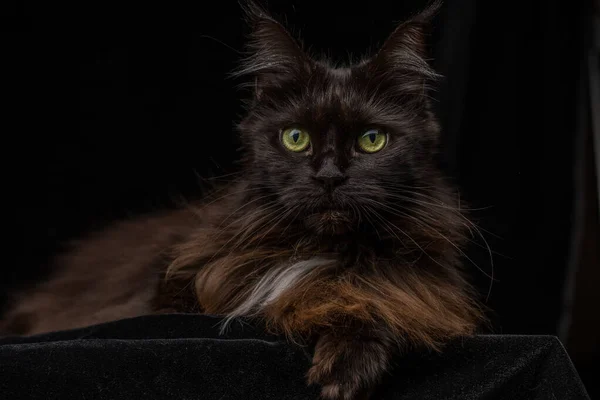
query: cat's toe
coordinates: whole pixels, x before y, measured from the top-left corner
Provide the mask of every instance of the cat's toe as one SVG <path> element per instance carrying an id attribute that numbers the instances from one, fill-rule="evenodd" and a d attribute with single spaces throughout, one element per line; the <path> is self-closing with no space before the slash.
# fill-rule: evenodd
<path id="1" fill-rule="evenodd" d="M 323 386 L 321 392 L 321 400 L 366 400 L 370 399 L 370 396 L 366 390 L 360 390 L 359 386 L 353 383 L 331 383 Z"/>
<path id="2" fill-rule="evenodd" d="M 370 398 L 367 392 L 362 385 L 360 380 L 348 375 L 344 377 L 343 374 L 335 373 L 327 366 L 316 364 L 310 369 L 308 375 L 308 384 L 317 384 L 321 386 L 321 400 L 366 400 Z"/>
<path id="3" fill-rule="evenodd" d="M 317 384 L 321 386 L 321 399 L 326 400 L 365 400 L 371 398 L 370 394 L 378 384 L 386 369 L 390 353 L 382 340 L 370 338 L 365 339 L 354 336 L 343 336 L 323 335 L 317 343 L 313 359 L 313 366 L 309 369 L 307 377 L 309 384 Z"/>

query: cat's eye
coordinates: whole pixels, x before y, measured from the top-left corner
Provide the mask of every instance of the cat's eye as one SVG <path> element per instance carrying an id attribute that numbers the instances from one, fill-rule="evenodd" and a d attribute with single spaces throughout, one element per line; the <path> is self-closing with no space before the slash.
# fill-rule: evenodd
<path id="1" fill-rule="evenodd" d="M 281 141 L 285 148 L 290 151 L 295 152 L 302 152 L 308 149 L 310 142 L 310 137 L 307 131 L 299 128 L 289 128 L 282 131 L 281 136 Z"/>
<path id="2" fill-rule="evenodd" d="M 366 153 L 375 153 L 383 149 L 387 143 L 387 135 L 384 133 L 376 129 L 371 129 L 367 131 L 358 137 L 358 146 L 360 150 Z"/>

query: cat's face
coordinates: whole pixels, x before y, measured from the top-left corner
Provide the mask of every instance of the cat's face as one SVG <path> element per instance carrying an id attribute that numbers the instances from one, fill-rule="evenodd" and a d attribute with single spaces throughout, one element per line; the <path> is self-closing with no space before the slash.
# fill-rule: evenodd
<path id="1" fill-rule="evenodd" d="M 373 58 L 348 67 L 335 68 L 324 62 L 314 61 L 305 54 L 281 26 L 266 16 L 257 20 L 253 46 L 253 55 L 244 72 L 253 72 L 255 79 L 255 97 L 247 116 L 240 126 L 243 141 L 248 149 L 252 177 L 273 197 L 280 207 L 280 215 L 303 220 L 307 226 L 323 233 L 343 233 L 359 227 L 361 218 L 375 223 L 391 213 L 403 212 L 398 208 L 403 196 L 410 198 L 411 188 L 430 185 L 433 167 L 432 160 L 438 128 L 430 113 L 425 90 L 426 80 L 434 75 L 420 56 L 422 48 L 418 27 L 409 25 L 399 28 Z"/>

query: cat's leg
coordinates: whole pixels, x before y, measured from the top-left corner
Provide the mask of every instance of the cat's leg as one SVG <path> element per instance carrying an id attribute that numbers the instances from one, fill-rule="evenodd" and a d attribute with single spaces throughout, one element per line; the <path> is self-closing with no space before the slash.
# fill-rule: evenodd
<path id="1" fill-rule="evenodd" d="M 389 366 L 390 360 L 395 349 L 395 343 L 390 336 L 384 332 L 346 332 L 342 333 L 330 332 L 321 335 L 317 342 L 313 359 L 313 364 L 308 373 L 308 383 L 313 384 L 318 384 L 322 386 L 321 397 L 325 400 L 358 400 L 368 399 L 381 380 Z"/>

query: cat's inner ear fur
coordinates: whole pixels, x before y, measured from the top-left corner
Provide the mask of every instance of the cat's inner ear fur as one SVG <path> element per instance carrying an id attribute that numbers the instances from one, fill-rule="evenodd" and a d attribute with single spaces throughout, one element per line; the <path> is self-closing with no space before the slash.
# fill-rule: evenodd
<path id="1" fill-rule="evenodd" d="M 280 87 L 286 82 L 303 74 L 309 73 L 312 66 L 312 59 L 303 51 L 301 43 L 292 36 L 285 27 L 254 2 L 248 1 L 243 6 L 247 24 L 250 28 L 250 32 L 246 47 L 247 54 L 240 67 L 233 75 L 250 77 L 250 81 L 256 97 L 260 98 L 266 90 Z"/>
<path id="2" fill-rule="evenodd" d="M 375 79 L 379 78 L 396 82 L 396 90 L 400 93 L 408 95 L 418 95 L 426 92 L 427 84 L 440 78 L 428 63 L 427 37 L 431 27 L 433 18 L 438 12 L 441 6 L 441 1 L 435 0 L 427 8 L 401 24 L 390 34 L 378 51 L 365 65 L 369 72 Z"/>

